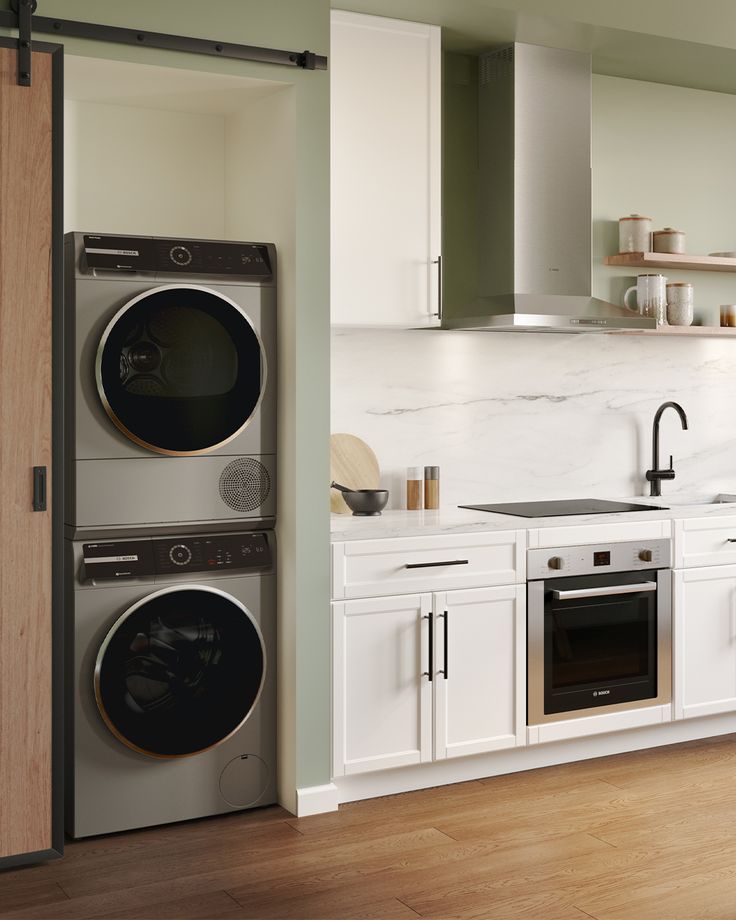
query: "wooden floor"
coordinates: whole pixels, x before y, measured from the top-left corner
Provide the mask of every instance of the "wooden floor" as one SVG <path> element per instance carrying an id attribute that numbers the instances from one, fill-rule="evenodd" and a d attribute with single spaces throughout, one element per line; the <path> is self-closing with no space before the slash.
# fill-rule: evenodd
<path id="1" fill-rule="evenodd" d="M 0 874 L 0 916 L 35 918 L 301 918 L 459 918 L 559 920 L 736 920 L 736 735 L 546 769 L 342 806 L 338 813 L 297 820 L 278 808 L 70 843 L 64 861 Z"/>

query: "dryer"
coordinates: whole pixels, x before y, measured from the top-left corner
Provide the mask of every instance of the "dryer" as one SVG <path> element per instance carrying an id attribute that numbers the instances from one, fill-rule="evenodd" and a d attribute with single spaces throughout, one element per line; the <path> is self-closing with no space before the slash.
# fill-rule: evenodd
<path id="1" fill-rule="evenodd" d="M 273 244 L 72 233 L 65 236 L 66 280 L 66 441 L 68 478 L 65 520 L 71 533 L 188 525 L 201 529 L 203 523 L 248 521 L 272 524 L 275 513 L 276 425 L 276 254 Z"/>
<path id="2" fill-rule="evenodd" d="M 67 658 L 68 667 L 66 798 L 67 830 L 71 836 L 82 837 L 218 814 L 276 802 L 275 662 L 276 624 L 273 534 L 265 530 L 233 533 L 184 534 L 121 540 L 67 541 L 67 562 L 75 577 L 70 582 Z"/>

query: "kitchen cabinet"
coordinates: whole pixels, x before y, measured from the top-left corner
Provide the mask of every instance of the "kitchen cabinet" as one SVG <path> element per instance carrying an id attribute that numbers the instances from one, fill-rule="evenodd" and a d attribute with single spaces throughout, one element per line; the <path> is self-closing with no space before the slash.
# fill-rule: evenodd
<path id="1" fill-rule="evenodd" d="M 332 550 L 333 599 L 353 598 L 405 593 L 424 593 L 442 590 L 505 585 L 526 581 L 526 535 L 523 530 L 361 540 L 335 543 Z"/>
<path id="2" fill-rule="evenodd" d="M 437 325 L 440 306 L 440 230 L 441 72 L 440 29 L 435 26 L 333 10 L 331 17 L 331 297 L 333 325 L 387 325 L 409 327 Z"/>
<path id="3" fill-rule="evenodd" d="M 675 572 L 674 606 L 675 610 L 675 718 L 690 718 L 726 712 L 736 711 L 736 565 L 728 565 L 688 569 Z"/>
<path id="4" fill-rule="evenodd" d="M 431 683 L 428 679 L 431 595 L 426 594 L 333 603 L 333 774 L 338 775 L 417 764 L 431 759 Z"/>
<path id="5" fill-rule="evenodd" d="M 333 775 L 339 776 L 491 751 L 525 744 L 526 735 L 526 594 L 524 585 L 344 601 L 333 603 Z"/>
<path id="6" fill-rule="evenodd" d="M 477 754 L 524 744 L 526 736 L 526 591 L 523 585 L 450 592 L 434 595 L 435 624 L 434 713 L 434 758 L 438 759 Z"/>

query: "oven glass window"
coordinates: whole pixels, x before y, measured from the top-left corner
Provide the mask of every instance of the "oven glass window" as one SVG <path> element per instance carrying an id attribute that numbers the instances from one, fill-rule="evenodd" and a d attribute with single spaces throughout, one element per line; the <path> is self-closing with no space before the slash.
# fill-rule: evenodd
<path id="1" fill-rule="evenodd" d="M 265 669 L 265 653 L 260 633 L 247 611 L 225 595 L 199 588 L 169 591 L 153 595 L 150 599 L 119 620 L 103 644 L 96 666 L 95 690 L 98 706 L 107 725 L 120 741 L 139 752 L 161 757 L 182 757 L 213 747 L 230 735 L 248 717 L 260 693 Z"/>
<path id="2" fill-rule="evenodd" d="M 197 287 L 178 286 L 155 289 L 129 306 L 108 328 L 98 355 L 97 380 L 100 397 L 113 422 L 131 439 L 159 453 L 194 453 L 210 451 L 232 438 L 245 426 L 258 406 L 266 374 L 260 342 L 247 317 L 228 301 L 214 293 Z"/>
<path id="3" fill-rule="evenodd" d="M 612 592 L 588 598 L 555 598 L 556 589 L 546 592 L 544 620 L 544 712 L 549 714 L 574 711 L 599 706 L 653 698 L 657 696 L 657 592 L 615 593 L 615 581 L 633 584 L 623 575 L 605 575 L 595 585 L 604 589 L 611 585 Z M 582 582 L 557 583 L 560 593 L 593 586 L 590 581 Z"/>
<path id="4" fill-rule="evenodd" d="M 552 609 L 550 638 L 552 665 L 552 687 L 558 689 L 645 677 L 649 673 L 652 635 L 649 606 L 646 596 L 635 601 L 623 596 L 619 602 L 599 602 L 594 605 L 577 601 Z"/>

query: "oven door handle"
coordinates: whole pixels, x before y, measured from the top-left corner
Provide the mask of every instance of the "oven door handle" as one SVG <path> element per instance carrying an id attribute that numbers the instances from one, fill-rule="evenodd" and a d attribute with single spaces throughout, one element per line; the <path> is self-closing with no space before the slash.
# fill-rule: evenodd
<path id="1" fill-rule="evenodd" d="M 657 589 L 657 583 L 648 581 L 640 583 L 615 586 L 605 586 L 589 588 L 584 588 L 565 591 L 553 590 L 552 595 L 555 600 L 566 600 L 583 599 L 624 594 L 629 594 L 647 592 L 655 592 Z"/>

